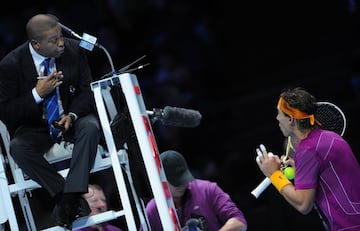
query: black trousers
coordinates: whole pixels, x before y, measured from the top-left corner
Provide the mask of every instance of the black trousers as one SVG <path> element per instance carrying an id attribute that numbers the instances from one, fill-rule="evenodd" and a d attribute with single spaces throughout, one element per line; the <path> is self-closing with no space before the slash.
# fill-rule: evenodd
<path id="1" fill-rule="evenodd" d="M 49 130 L 46 124 L 42 127 L 21 127 L 16 130 L 10 142 L 10 153 L 14 160 L 27 176 L 36 182 L 48 191 L 51 197 L 53 197 L 62 192 L 67 193 L 77 192 L 80 193 L 86 193 L 88 190 L 89 174 L 94 162 L 96 156 L 97 148 L 101 135 L 99 121 L 95 115 L 91 114 L 76 120 L 72 127 L 64 134 L 64 140 L 74 143 L 72 158 L 70 162 L 70 168 L 66 180 L 61 176 L 53 166 L 49 164 L 43 156 L 54 143 L 51 139 L 49 134 Z"/>

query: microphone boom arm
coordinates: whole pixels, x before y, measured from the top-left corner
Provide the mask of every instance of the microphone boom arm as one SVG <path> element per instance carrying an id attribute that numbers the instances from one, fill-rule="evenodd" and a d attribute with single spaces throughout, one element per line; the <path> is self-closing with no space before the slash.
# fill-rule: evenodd
<path id="1" fill-rule="evenodd" d="M 110 54 L 105 47 L 100 44 L 96 42 L 96 38 L 95 37 L 84 33 L 83 36 L 78 35 L 78 34 L 68 27 L 59 22 L 58 23 L 63 30 L 64 30 L 72 36 L 73 36 L 80 40 L 86 44 L 87 44 L 95 46 L 103 50 L 110 64 L 112 77 L 113 76 L 116 74 L 116 73 L 111 56 L 110 55 Z M 87 45 L 84 47 L 81 44 L 83 43 L 80 43 L 80 46 L 84 48 L 89 50 L 93 50 L 91 49 L 93 48 L 89 49 Z"/>
<path id="2" fill-rule="evenodd" d="M 116 73 L 113 63 L 112 59 L 109 53 L 105 47 L 98 43 L 94 44 L 101 49 L 103 50 L 107 57 L 110 64 L 111 70 L 112 75 L 115 75 Z"/>

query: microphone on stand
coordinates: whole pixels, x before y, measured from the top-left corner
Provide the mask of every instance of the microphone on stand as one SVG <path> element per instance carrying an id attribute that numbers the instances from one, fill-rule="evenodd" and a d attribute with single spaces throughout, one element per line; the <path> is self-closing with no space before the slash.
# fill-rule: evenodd
<path id="1" fill-rule="evenodd" d="M 112 59 L 109 53 L 106 49 L 106 48 L 101 45 L 102 44 L 97 43 L 97 38 L 93 36 L 86 33 L 82 33 L 84 34 L 81 36 L 68 27 L 58 22 L 61 28 L 72 36 L 80 40 L 80 42 L 79 46 L 87 50 L 92 51 L 94 47 L 94 46 L 98 47 L 104 51 L 107 57 L 111 67 L 111 75 L 115 75 L 116 73 L 116 71 L 115 71 Z"/>
<path id="2" fill-rule="evenodd" d="M 107 57 L 111 67 L 111 72 L 104 75 L 99 79 L 102 79 L 113 76 L 117 74 L 120 74 L 127 73 L 142 69 L 147 66 L 151 63 L 147 63 L 131 69 L 128 69 L 133 65 L 146 57 L 146 55 L 144 55 L 128 65 L 116 71 L 115 70 L 112 59 L 108 51 L 101 44 L 97 42 L 97 38 L 93 36 L 86 33 L 85 33 L 81 36 L 68 27 L 59 22 L 58 23 L 63 30 L 72 36 L 80 40 L 80 42 L 79 46 L 87 50 L 92 51 L 94 47 L 95 46 L 103 50 L 105 53 Z"/>
<path id="3" fill-rule="evenodd" d="M 63 30 L 70 34 L 70 35 L 75 37 L 79 39 L 80 41 L 82 38 L 82 37 L 68 27 L 64 25 L 59 22 L 58 23 Z"/>
<path id="4" fill-rule="evenodd" d="M 86 33 L 82 33 L 84 34 L 81 36 L 68 27 L 60 23 L 58 23 L 62 29 L 74 37 L 80 40 L 81 40 L 79 45 L 83 48 L 88 50 L 91 51 L 93 50 L 94 46 L 101 47 L 101 45 L 97 43 L 97 38 L 93 36 Z"/>
<path id="5" fill-rule="evenodd" d="M 152 123 L 154 123 L 159 120 L 166 126 L 187 127 L 193 128 L 200 124 L 201 116 L 200 112 L 190 109 L 180 108 L 167 106 L 163 109 L 154 108 L 151 112 L 147 110 L 148 117 L 149 116 Z M 110 124 L 110 127 L 112 131 L 115 143 L 117 148 L 120 149 L 123 145 L 134 133 L 134 129 L 131 122 L 129 117 L 124 113 L 118 113 Z"/>
<path id="6" fill-rule="evenodd" d="M 202 116 L 199 111 L 193 110 L 194 109 L 189 109 L 167 106 L 163 109 L 154 108 L 153 111 L 147 111 L 147 112 L 151 119 L 152 123 L 154 123 L 159 120 L 161 121 L 163 125 L 167 126 L 184 127 L 191 127 L 189 128 L 197 127 L 200 123 Z"/>

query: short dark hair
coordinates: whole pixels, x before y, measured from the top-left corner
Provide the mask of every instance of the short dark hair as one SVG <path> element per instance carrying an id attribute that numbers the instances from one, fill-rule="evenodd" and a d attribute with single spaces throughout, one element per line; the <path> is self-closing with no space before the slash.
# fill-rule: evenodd
<path id="1" fill-rule="evenodd" d="M 317 109 L 317 99 L 304 88 L 302 87 L 296 87 L 294 88 L 286 88 L 281 91 L 280 97 L 282 97 L 289 105 L 290 106 L 310 115 L 315 113 Z M 316 126 L 316 123 L 313 125 L 310 124 L 310 122 L 309 118 L 305 119 L 301 119 L 297 120 L 300 129 L 308 129 L 314 126 Z"/>

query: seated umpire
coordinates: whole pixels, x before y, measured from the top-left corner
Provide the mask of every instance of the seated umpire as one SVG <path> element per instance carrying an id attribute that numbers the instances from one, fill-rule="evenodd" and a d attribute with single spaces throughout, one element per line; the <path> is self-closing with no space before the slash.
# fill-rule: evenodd
<path id="1" fill-rule="evenodd" d="M 62 30 L 55 15 L 39 14 L 31 17 L 26 26 L 28 40 L 5 56 L 0 63 L 0 97 L 1 119 L 7 126 L 11 137 L 10 152 L 15 161 L 29 177 L 38 183 L 50 193 L 56 205 L 53 211 L 54 224 L 70 228 L 74 220 L 79 217 L 88 215 L 90 211 L 88 203 L 80 196 L 88 191 L 89 173 L 94 161 L 100 136 L 100 128 L 98 120 L 95 115 L 94 100 L 90 85 L 92 78 L 86 55 L 80 47 L 78 41 L 63 37 Z M 73 155 L 70 165 L 70 169 L 66 180 L 44 159 L 43 154 L 56 142 L 61 142 L 61 138 L 74 143 Z M 55 129 L 51 125 L 57 121 L 60 129 Z"/>

